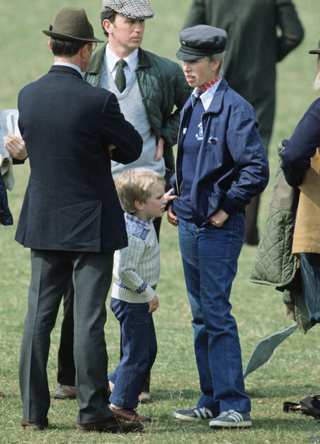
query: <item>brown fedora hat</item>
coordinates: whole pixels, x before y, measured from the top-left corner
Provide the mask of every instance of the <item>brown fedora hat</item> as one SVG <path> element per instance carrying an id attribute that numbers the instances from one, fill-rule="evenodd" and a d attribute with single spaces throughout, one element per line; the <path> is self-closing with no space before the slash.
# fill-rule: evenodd
<path id="1" fill-rule="evenodd" d="M 59 11 L 55 19 L 54 24 L 49 26 L 49 30 L 43 30 L 43 33 L 51 37 L 63 40 L 83 42 L 104 42 L 96 38 L 95 39 L 93 28 L 88 19 L 85 10 L 82 8 L 66 7 Z"/>
<path id="2" fill-rule="evenodd" d="M 309 54 L 320 54 L 320 39 L 318 43 L 318 48 L 314 49 L 315 50 L 311 50 L 310 49 Z"/>

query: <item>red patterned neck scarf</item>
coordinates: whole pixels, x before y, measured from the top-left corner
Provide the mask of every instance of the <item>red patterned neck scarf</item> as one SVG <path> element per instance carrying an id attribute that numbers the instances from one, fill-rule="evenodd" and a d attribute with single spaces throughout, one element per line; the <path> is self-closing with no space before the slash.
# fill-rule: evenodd
<path id="1" fill-rule="evenodd" d="M 198 90 L 197 93 L 199 91 L 204 92 L 208 89 L 210 88 L 218 82 L 221 78 L 221 76 L 219 76 L 217 77 L 209 82 L 208 82 L 203 85 L 199 87 L 198 86 Z"/>

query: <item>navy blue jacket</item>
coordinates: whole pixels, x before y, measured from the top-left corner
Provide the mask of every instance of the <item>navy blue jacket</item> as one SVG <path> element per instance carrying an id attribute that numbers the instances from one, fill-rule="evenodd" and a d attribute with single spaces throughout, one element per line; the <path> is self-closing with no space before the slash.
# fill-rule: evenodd
<path id="1" fill-rule="evenodd" d="M 269 176 L 268 160 L 258 132 L 258 122 L 253 107 L 237 93 L 229 87 L 225 79 L 222 79 L 207 111 L 202 115 L 203 137 L 195 167 L 195 176 L 191 190 L 191 205 L 194 223 L 198 226 L 207 221 L 209 217 L 219 209 L 224 210 L 229 215 L 236 211 L 243 211 L 252 198 L 262 192 L 268 184 Z M 191 98 L 186 103 L 181 113 L 181 121 L 176 164 L 176 172 L 170 181 L 174 189 L 174 194 L 179 195 L 179 185 L 182 180 L 183 142 L 188 127 L 192 112 Z"/>
<path id="2" fill-rule="evenodd" d="M 36 249 L 93 252 L 109 252 L 127 246 L 127 238 L 122 210 L 117 195 L 111 173 L 108 144 L 112 143 L 117 147 L 113 152 L 113 160 L 124 163 L 131 163 L 140 156 L 142 148 L 142 140 L 139 134 L 121 113 L 117 100 L 114 94 L 101 88 L 95 88 L 88 84 L 74 68 L 62 66 L 53 66 L 47 74 L 35 82 L 28 85 L 21 90 L 18 97 L 19 127 L 27 149 L 31 171 L 15 239 L 26 247 Z"/>
<path id="3" fill-rule="evenodd" d="M 310 159 L 315 155 L 317 147 L 320 147 L 320 97 L 312 103 L 298 124 L 294 132 L 289 140 L 283 140 L 281 144 L 285 147 L 280 154 L 282 160 L 281 167 L 283 170 L 285 178 L 288 184 L 293 187 L 301 185 L 304 176 L 306 172 L 310 167 Z"/>

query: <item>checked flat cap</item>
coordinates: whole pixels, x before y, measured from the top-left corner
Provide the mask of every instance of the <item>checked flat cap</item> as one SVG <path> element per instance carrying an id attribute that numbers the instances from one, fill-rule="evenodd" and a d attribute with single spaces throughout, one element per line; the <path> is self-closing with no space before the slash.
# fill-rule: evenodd
<path id="1" fill-rule="evenodd" d="M 154 12 L 150 5 L 148 0 L 102 0 L 102 7 L 103 11 L 112 10 L 125 16 L 133 19 L 142 20 L 154 17 Z"/>

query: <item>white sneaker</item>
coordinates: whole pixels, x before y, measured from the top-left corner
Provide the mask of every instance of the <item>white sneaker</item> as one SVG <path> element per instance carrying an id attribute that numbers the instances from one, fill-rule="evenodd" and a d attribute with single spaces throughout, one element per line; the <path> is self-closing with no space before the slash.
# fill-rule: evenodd
<path id="1" fill-rule="evenodd" d="M 178 410 L 174 412 L 174 417 L 178 419 L 191 421 L 206 420 L 211 419 L 209 418 L 214 418 L 214 413 L 210 410 L 202 406 L 198 405 L 191 408 L 184 410 Z"/>
<path id="2" fill-rule="evenodd" d="M 237 412 L 233 410 L 222 412 L 219 416 L 213 419 L 209 422 L 209 426 L 213 428 L 234 427 L 232 428 L 247 427 L 252 427 L 252 422 L 251 417 L 249 413 Z"/>

